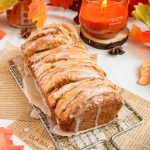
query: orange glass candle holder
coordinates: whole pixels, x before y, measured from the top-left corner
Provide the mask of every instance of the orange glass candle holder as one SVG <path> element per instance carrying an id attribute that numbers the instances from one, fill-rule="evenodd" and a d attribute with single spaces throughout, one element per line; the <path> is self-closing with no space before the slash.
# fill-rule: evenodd
<path id="1" fill-rule="evenodd" d="M 126 27 L 128 15 L 128 0 L 106 0 L 107 4 L 104 5 L 102 0 L 83 0 L 82 2 L 79 19 L 80 21 L 80 23 L 87 32 L 92 36 L 97 38 L 108 39 L 114 37 L 116 34 L 117 33 Z"/>

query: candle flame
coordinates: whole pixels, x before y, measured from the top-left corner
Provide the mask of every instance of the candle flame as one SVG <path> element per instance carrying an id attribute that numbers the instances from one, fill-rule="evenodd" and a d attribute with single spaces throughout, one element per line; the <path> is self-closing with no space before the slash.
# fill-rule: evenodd
<path id="1" fill-rule="evenodd" d="M 102 8 L 104 10 L 106 8 L 107 4 L 107 0 L 102 0 L 101 10 Z"/>

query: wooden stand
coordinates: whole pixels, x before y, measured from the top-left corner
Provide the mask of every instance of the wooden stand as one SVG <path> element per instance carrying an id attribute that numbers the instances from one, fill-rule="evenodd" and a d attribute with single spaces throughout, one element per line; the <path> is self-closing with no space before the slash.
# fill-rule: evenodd
<path id="1" fill-rule="evenodd" d="M 100 39 L 92 37 L 89 33 L 87 33 L 85 29 L 82 26 L 80 29 L 80 36 L 83 41 L 88 44 L 96 48 L 101 49 L 109 49 L 115 46 L 124 44 L 127 40 L 128 39 L 128 35 L 129 31 L 128 28 L 126 28 L 122 30 L 118 33 L 117 34 L 116 36 L 110 39 Z"/>

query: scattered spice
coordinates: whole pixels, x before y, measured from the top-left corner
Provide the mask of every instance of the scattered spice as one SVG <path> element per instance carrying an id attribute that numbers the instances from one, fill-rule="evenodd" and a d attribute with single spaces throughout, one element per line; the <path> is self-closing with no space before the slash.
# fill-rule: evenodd
<path id="1" fill-rule="evenodd" d="M 26 29 L 22 29 L 20 34 L 22 38 L 28 38 L 30 35 L 32 31 L 32 29 L 24 28 Z"/>
<path id="2" fill-rule="evenodd" d="M 109 50 L 108 53 L 111 55 L 121 55 L 125 53 L 125 52 L 121 46 L 115 46 Z"/>

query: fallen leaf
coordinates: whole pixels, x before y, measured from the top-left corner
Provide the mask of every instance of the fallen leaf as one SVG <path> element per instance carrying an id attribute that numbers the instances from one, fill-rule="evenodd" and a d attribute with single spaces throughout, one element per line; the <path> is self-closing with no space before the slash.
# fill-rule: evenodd
<path id="1" fill-rule="evenodd" d="M 72 4 L 73 0 L 50 0 L 50 4 L 54 6 L 59 6 L 64 8 L 65 9 L 70 8 L 68 7 Z"/>
<path id="2" fill-rule="evenodd" d="M 15 146 L 12 140 L 10 139 L 13 133 L 13 131 L 12 130 L 8 128 L 6 129 L 1 127 L 0 130 L 0 150 L 23 150 L 23 147 L 25 146 L 21 146 L 19 145 Z"/>
<path id="3" fill-rule="evenodd" d="M 28 19 L 32 19 L 32 22 L 35 22 L 37 27 L 37 28 L 41 28 L 44 24 L 47 18 L 47 13 L 46 15 L 47 9 L 47 8 L 44 2 L 42 1 L 44 0 L 32 0 L 31 4 L 29 6 L 29 10 Z"/>
<path id="4" fill-rule="evenodd" d="M 129 14 L 129 16 L 132 16 L 132 14 L 131 14 L 134 9 L 135 11 L 135 5 L 139 5 L 137 4 L 140 3 L 146 4 L 150 3 L 150 0 L 149 1 L 147 0 L 129 0 L 128 10 Z"/>
<path id="5" fill-rule="evenodd" d="M 150 5 L 148 4 L 144 4 L 140 3 L 137 5 L 135 5 L 135 10 L 132 12 L 132 16 L 137 19 L 140 20 L 146 24 L 150 27 Z"/>
<path id="6" fill-rule="evenodd" d="M 144 43 L 150 43 L 150 31 L 148 31 L 142 32 L 140 28 L 137 26 L 133 24 L 132 28 L 129 34 L 129 37 L 132 39 L 143 42 Z"/>
<path id="7" fill-rule="evenodd" d="M 140 78 L 138 82 L 138 83 L 142 85 L 149 85 L 150 83 L 150 59 L 149 59 L 145 61 L 140 68 Z"/>
<path id="8" fill-rule="evenodd" d="M 0 0 L 0 12 L 4 12 L 5 11 L 10 7 L 18 2 L 20 0 Z"/>
<path id="9" fill-rule="evenodd" d="M 0 30 L 0 41 L 6 34 L 4 31 Z"/>

